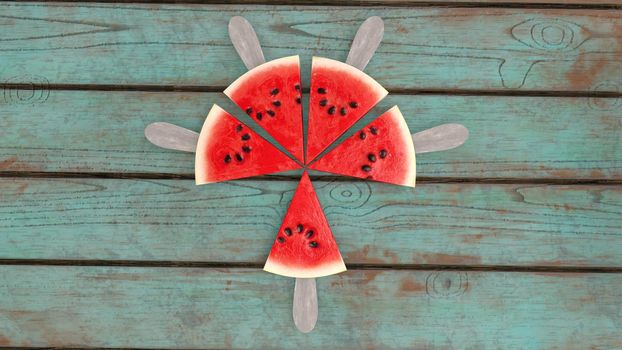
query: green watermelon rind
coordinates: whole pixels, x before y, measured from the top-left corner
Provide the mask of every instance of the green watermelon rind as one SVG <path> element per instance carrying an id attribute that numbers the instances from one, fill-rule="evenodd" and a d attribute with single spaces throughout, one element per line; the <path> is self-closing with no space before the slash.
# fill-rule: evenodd
<path id="1" fill-rule="evenodd" d="M 273 69 L 281 65 L 287 65 L 294 64 L 299 66 L 299 55 L 292 55 L 272 60 L 255 67 L 239 77 L 224 90 L 223 92 L 226 96 L 230 96 L 232 92 L 240 88 L 240 85 L 244 84 L 246 80 L 250 77 L 264 73 L 268 72 Z"/>

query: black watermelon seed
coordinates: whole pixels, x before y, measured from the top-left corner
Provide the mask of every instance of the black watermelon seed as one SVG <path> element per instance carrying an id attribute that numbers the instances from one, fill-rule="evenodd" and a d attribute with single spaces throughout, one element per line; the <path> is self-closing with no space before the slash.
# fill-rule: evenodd
<path id="1" fill-rule="evenodd" d="M 239 125 L 236 126 L 236 132 L 238 132 L 242 131 L 243 127 L 240 123 Z"/>
<path id="2" fill-rule="evenodd" d="M 323 107 L 326 106 L 328 101 L 325 99 L 323 99 L 319 101 L 319 105 Z"/>
<path id="3" fill-rule="evenodd" d="M 364 140 L 366 137 L 366 133 L 363 131 L 362 130 L 359 134 L 359 138 L 362 140 Z"/>
<path id="4" fill-rule="evenodd" d="M 314 235 L 314 231 L 312 230 L 308 230 L 305 235 L 306 238 L 310 238 Z"/>
<path id="5" fill-rule="evenodd" d="M 257 112 L 256 114 L 256 118 L 259 120 L 262 120 L 262 114 L 261 112 Z"/>
<path id="6" fill-rule="evenodd" d="M 370 127 L 370 131 L 373 135 L 377 135 L 378 133 L 378 129 L 375 127 Z"/>
<path id="7" fill-rule="evenodd" d="M 287 226 L 284 230 L 285 235 L 287 236 L 291 236 L 292 234 L 292 230 L 288 227 Z"/>
<path id="8" fill-rule="evenodd" d="M 277 240 L 279 243 L 284 243 L 286 241 L 284 237 L 278 237 Z"/>
<path id="9" fill-rule="evenodd" d="M 279 89 L 275 88 L 276 89 L 271 90 L 270 94 L 273 95 L 273 96 L 278 94 L 279 93 Z"/>
<path id="10" fill-rule="evenodd" d="M 371 166 L 367 165 L 363 165 L 361 168 L 362 170 L 366 172 L 370 172 L 372 170 Z"/>
<path id="11" fill-rule="evenodd" d="M 273 105 L 277 107 L 281 106 L 281 102 L 278 100 L 276 100 L 272 102 Z"/>
<path id="12" fill-rule="evenodd" d="M 346 108 L 344 107 L 343 106 L 340 110 L 340 114 L 343 116 L 347 115 L 346 114 Z"/>
<path id="13" fill-rule="evenodd" d="M 296 97 L 295 101 L 296 101 L 297 104 L 301 104 L 301 98 L 300 97 Z"/>
<path id="14" fill-rule="evenodd" d="M 249 134 L 247 132 L 245 135 L 244 133 L 241 137 L 242 140 L 245 141 L 249 140 L 251 138 Z"/>
<path id="15" fill-rule="evenodd" d="M 304 228 L 302 224 L 298 224 L 296 230 L 297 228 L 297 232 L 299 233 L 303 233 L 301 232 L 305 229 Z"/>
<path id="16" fill-rule="evenodd" d="M 383 159 L 388 155 L 388 152 L 387 151 L 383 149 L 383 151 L 382 149 L 379 153 L 380 158 Z"/>
<path id="17" fill-rule="evenodd" d="M 250 147 L 246 145 L 242 146 L 242 148 L 243 152 L 248 153 L 252 152 L 251 151 L 251 147 Z"/>
<path id="18" fill-rule="evenodd" d="M 315 241 L 311 241 L 309 244 L 310 247 L 312 248 L 316 248 L 318 247 L 318 243 Z"/>
<path id="19" fill-rule="evenodd" d="M 243 161 L 243 156 L 242 158 L 241 154 L 237 153 L 235 155 L 236 160 L 239 162 Z"/>
<path id="20" fill-rule="evenodd" d="M 275 116 L 275 112 L 271 110 L 267 110 L 266 112 L 269 116 L 273 117 Z"/>
<path id="21" fill-rule="evenodd" d="M 358 107 L 358 103 L 354 101 L 350 101 L 352 102 L 349 102 L 349 106 L 352 108 L 356 108 Z"/>
<path id="22" fill-rule="evenodd" d="M 317 92 L 320 94 L 326 94 L 326 90 L 325 88 L 321 88 L 321 87 L 317 89 Z"/>
<path id="23" fill-rule="evenodd" d="M 299 91 L 300 89 L 300 85 L 299 84 L 295 84 L 294 86 L 295 90 Z"/>
<path id="24" fill-rule="evenodd" d="M 333 115 L 335 112 L 336 108 L 335 106 L 331 106 L 328 110 L 328 114 L 331 115 Z"/>
<path id="25" fill-rule="evenodd" d="M 246 109 L 246 113 L 250 116 L 252 112 L 252 107 L 251 109 L 250 107 Z"/>
<path id="26" fill-rule="evenodd" d="M 232 159 L 230 155 L 228 153 L 224 158 L 224 162 L 226 163 L 230 163 Z"/>
<path id="27" fill-rule="evenodd" d="M 376 160 L 377 160 L 375 155 L 373 153 L 369 153 L 368 156 L 369 161 L 372 162 L 376 162 Z"/>

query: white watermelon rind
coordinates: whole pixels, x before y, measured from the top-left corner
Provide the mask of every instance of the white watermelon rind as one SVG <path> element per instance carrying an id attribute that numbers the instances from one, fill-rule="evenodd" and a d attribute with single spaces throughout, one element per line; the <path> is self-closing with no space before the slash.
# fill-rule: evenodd
<path id="1" fill-rule="evenodd" d="M 247 80 L 256 75 L 260 75 L 278 67 L 282 65 L 300 65 L 300 60 L 298 55 L 294 55 L 292 56 L 288 56 L 272 60 L 255 67 L 239 77 L 230 85 L 222 92 L 231 99 L 231 95 L 242 85 L 244 85 Z"/>
<path id="2" fill-rule="evenodd" d="M 409 186 L 414 188 L 416 184 L 416 151 L 414 147 L 414 143 L 410 131 L 406 122 L 398 106 L 396 105 L 384 113 L 389 113 L 390 118 L 397 124 L 400 126 L 399 129 L 401 131 L 401 135 L 400 135 L 406 144 L 407 153 L 408 153 L 407 159 L 411 165 L 408 167 L 408 171 L 405 175 L 405 181 L 401 185 L 405 186 Z"/>
<path id="3" fill-rule="evenodd" d="M 372 91 L 376 92 L 379 101 L 388 95 L 388 91 L 382 87 L 383 86 L 373 78 L 367 74 L 355 67 L 343 62 L 319 56 L 312 56 L 312 70 L 317 68 L 335 70 L 337 71 L 342 70 L 346 73 L 356 77 L 362 81 L 360 83 L 373 86 Z"/>
<path id="4" fill-rule="evenodd" d="M 289 266 L 273 261 L 269 258 L 266 262 L 263 270 L 265 271 L 283 276 L 297 278 L 316 278 L 323 277 L 347 271 L 346 267 L 342 259 L 338 261 L 329 262 L 321 265 L 310 268 L 302 267 Z"/>
<path id="5" fill-rule="evenodd" d="M 204 152 L 201 151 L 207 148 L 208 137 L 199 137 L 196 149 L 195 158 L 195 180 L 196 186 L 215 182 L 210 180 L 208 167 L 206 166 Z M 201 130 L 201 134 L 207 130 L 212 129 L 213 125 L 217 123 L 221 115 L 228 113 L 218 105 L 214 104 L 210 110 L 205 120 Z"/>

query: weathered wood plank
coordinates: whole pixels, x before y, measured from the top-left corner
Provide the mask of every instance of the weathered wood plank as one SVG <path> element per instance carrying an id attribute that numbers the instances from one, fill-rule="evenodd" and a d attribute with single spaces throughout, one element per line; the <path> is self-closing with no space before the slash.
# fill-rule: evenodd
<path id="1" fill-rule="evenodd" d="M 524 273 L 405 271 L 352 271 L 318 280 L 320 316 L 315 331 L 304 335 L 295 329 L 291 314 L 293 279 L 272 275 L 258 270 L 232 269 L 0 266 L 0 343 L 4 346 L 40 346 L 170 348 L 228 348 L 312 349 L 325 348 L 329 343 L 331 349 L 490 349 L 616 349 L 622 347 L 619 331 L 622 325 L 622 274 L 546 274 Z"/>
<path id="2" fill-rule="evenodd" d="M 581 5 L 588 7 L 611 5 L 621 5 L 619 0 L 323 0 L 321 4 L 334 5 L 380 5 L 393 6 L 397 5 L 401 6 L 410 5 L 414 6 L 421 5 L 433 5 L 437 6 L 442 4 L 453 5 L 476 5 L 486 6 L 488 5 L 501 6 L 512 4 L 523 5 L 527 6 L 530 5 Z M 278 2 L 280 3 L 296 5 L 307 4 L 317 4 L 317 1 L 309 0 L 288 0 Z M 270 3 L 265 0 L 236 0 L 236 3 L 261 4 Z M 192 2 L 210 3 L 211 0 L 196 0 Z M 142 2 L 150 2 L 148 0 Z"/>
<path id="3" fill-rule="evenodd" d="M 617 91 L 622 83 L 622 10 L 609 10 L 462 8 L 318 7 L 186 4 L 182 5 L 140 4 L 22 3 L 0 2 L 1 48 L 0 78 L 8 82 L 45 82 L 75 84 L 133 84 L 226 86 L 245 70 L 227 37 L 227 22 L 232 15 L 245 15 L 256 28 L 268 59 L 299 53 L 305 63 L 303 75 L 306 79 L 312 54 L 345 60 L 350 42 L 359 24 L 373 14 L 385 19 L 385 39 L 366 71 L 389 89 L 496 89 L 582 91 L 598 90 Z"/>
<path id="4" fill-rule="evenodd" d="M 374 4 L 393 5 L 397 4 L 402 5 L 411 4 L 415 6 L 419 4 L 463 4 L 471 4 L 494 5 L 502 6 L 507 4 L 542 5 L 554 4 L 561 5 L 581 5 L 588 6 L 611 5 L 621 5 L 620 0 L 323 0 L 322 3 L 341 5 L 346 4 Z M 242 0 L 237 2 L 260 3 L 262 0 Z M 290 0 L 294 4 L 306 3 L 307 0 Z M 309 3 L 313 3 L 313 0 L 308 0 Z M 211 0 L 205 0 L 206 3 Z"/>
<path id="5" fill-rule="evenodd" d="M 451 122 L 462 123 L 470 129 L 470 138 L 465 145 L 452 151 L 423 154 L 418 157 L 418 176 L 465 178 L 517 178 L 622 179 L 622 145 L 620 137 L 620 115 L 622 99 L 608 98 L 566 98 L 420 95 L 394 95 L 382 104 L 388 109 L 393 103 L 400 105 L 412 132 Z M 164 150 L 150 144 L 143 135 L 144 126 L 156 121 L 167 121 L 198 131 L 212 103 L 224 103 L 225 95 L 213 93 L 169 93 L 70 91 L 37 91 L 29 100 L 27 91 L 19 90 L 19 96 L 25 96 L 23 101 L 15 99 L 8 103 L 0 101 L 0 171 L 48 171 L 193 174 L 194 158 L 191 154 Z"/>
<path id="6" fill-rule="evenodd" d="M 420 184 L 415 190 L 389 185 L 342 181 L 330 182 L 316 181 L 315 185 L 321 202 L 347 264 L 424 264 L 618 267 L 622 266 L 622 220 L 622 186 Z M 197 187 L 189 180 L 25 179 L 5 178 L 0 180 L 0 259 L 128 260 L 153 261 L 196 261 L 263 264 L 296 186 L 296 181 L 241 181 Z"/>

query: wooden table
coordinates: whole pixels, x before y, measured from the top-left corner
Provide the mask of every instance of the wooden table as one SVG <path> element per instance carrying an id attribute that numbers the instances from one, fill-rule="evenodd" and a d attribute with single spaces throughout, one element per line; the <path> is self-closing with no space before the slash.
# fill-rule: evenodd
<path id="1" fill-rule="evenodd" d="M 622 349 L 622 12 L 620 0 L 558 0 L 454 1 L 326 0 L 321 7 L 304 0 L 298 5 L 233 4 L 59 3 L 0 2 L 0 174 L 0 345 L 7 347 L 143 348 L 430 349 Z M 453 151 L 419 155 L 417 190 L 380 184 L 318 176 L 312 177 L 349 269 L 347 273 L 318 279 L 320 319 L 313 333 L 300 334 L 292 324 L 291 309 L 294 280 L 262 272 L 261 268 L 296 185 L 297 175 L 267 177 L 196 187 L 193 180 L 193 155 L 154 148 L 142 135 L 146 124 L 164 120 L 198 131 L 212 103 L 225 103 L 221 90 L 245 70 L 227 37 L 227 21 L 233 15 L 243 15 L 254 24 L 268 59 L 299 53 L 304 64 L 303 75 L 307 80 L 312 54 L 343 60 L 357 27 L 367 16 L 378 15 L 385 19 L 385 39 L 366 71 L 392 92 L 383 105 L 399 104 L 413 132 L 448 122 L 464 123 L 472 134 L 466 145 Z"/>

